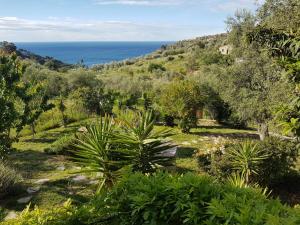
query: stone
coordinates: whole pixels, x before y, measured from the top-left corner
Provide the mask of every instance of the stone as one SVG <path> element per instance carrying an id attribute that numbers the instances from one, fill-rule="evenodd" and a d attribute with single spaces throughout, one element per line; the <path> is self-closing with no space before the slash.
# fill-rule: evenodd
<path id="1" fill-rule="evenodd" d="M 24 197 L 17 200 L 18 203 L 20 204 L 24 204 L 29 203 L 32 198 L 32 196 L 27 196 L 29 197 Z"/>
<path id="2" fill-rule="evenodd" d="M 78 130 L 78 132 L 80 132 L 84 133 L 88 131 L 86 127 L 80 127 Z"/>
<path id="3" fill-rule="evenodd" d="M 61 171 L 65 171 L 66 167 L 65 169 L 65 166 L 61 166 L 57 167 L 57 170 Z"/>
<path id="4" fill-rule="evenodd" d="M 27 193 L 32 194 L 37 192 L 40 191 L 40 187 L 38 186 L 34 187 L 31 187 L 27 188 Z"/>
<path id="5" fill-rule="evenodd" d="M 49 181 L 51 180 L 49 179 L 40 179 L 36 181 L 35 184 L 44 184 L 48 182 Z"/>
<path id="6" fill-rule="evenodd" d="M 18 214 L 14 211 L 12 211 L 8 212 L 8 213 L 4 219 L 5 221 L 8 220 L 14 219 L 17 218 Z"/>
<path id="7" fill-rule="evenodd" d="M 78 175 L 74 177 L 73 176 L 72 180 L 77 183 L 81 182 L 85 182 L 87 179 L 87 177 L 83 175 Z"/>
<path id="8" fill-rule="evenodd" d="M 92 185 L 93 184 L 98 184 L 98 181 L 97 180 L 93 180 L 88 183 L 90 184 Z"/>

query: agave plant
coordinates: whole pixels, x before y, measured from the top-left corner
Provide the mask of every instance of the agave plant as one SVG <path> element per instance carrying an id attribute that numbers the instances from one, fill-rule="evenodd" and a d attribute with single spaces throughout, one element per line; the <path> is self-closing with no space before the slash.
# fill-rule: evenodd
<path id="1" fill-rule="evenodd" d="M 139 171 L 143 173 L 150 173 L 155 171 L 159 167 L 172 165 L 173 161 L 172 153 L 176 151 L 176 146 L 171 143 L 170 141 L 166 141 L 166 138 L 171 136 L 174 134 L 168 129 L 159 129 L 155 130 L 154 126 L 155 122 L 155 119 L 152 111 L 148 111 L 144 113 L 138 113 L 135 118 L 133 118 L 130 120 L 126 119 L 122 119 L 120 122 L 121 132 L 115 134 L 113 141 L 123 148 L 131 152 L 133 161 L 131 162 L 133 171 Z"/>
<path id="2" fill-rule="evenodd" d="M 258 185 L 260 184 L 254 183 L 250 184 L 246 182 L 245 177 L 240 174 L 241 173 L 235 172 L 234 172 L 227 178 L 227 182 L 231 185 L 235 187 L 242 188 L 247 188 L 252 187 L 256 189 L 259 193 L 263 195 L 268 196 L 272 193 L 271 192 L 266 186 L 266 188 L 262 188 Z"/>
<path id="3" fill-rule="evenodd" d="M 257 144 L 256 144 L 251 141 L 245 141 L 245 142 L 235 145 L 231 148 L 228 150 L 227 155 L 229 161 L 232 167 L 235 171 L 239 172 L 244 179 L 247 185 L 248 183 L 249 185 L 250 178 L 253 174 L 257 174 L 259 171 L 259 165 L 262 161 L 263 160 L 267 158 L 268 156 L 264 151 L 257 147 Z"/>
<path id="4" fill-rule="evenodd" d="M 111 141 L 111 137 L 115 131 L 115 126 L 112 118 L 108 116 L 103 117 L 95 124 L 87 127 L 87 132 L 83 133 L 77 140 L 75 146 L 78 150 L 74 151 L 75 154 L 75 159 L 86 168 L 82 172 L 96 172 L 101 174 L 101 177 L 98 189 L 99 192 L 103 186 L 110 187 L 113 185 L 117 178 L 121 175 L 122 169 L 124 166 L 129 164 L 128 158 L 130 158 L 126 152 L 122 151 L 115 145 Z"/>

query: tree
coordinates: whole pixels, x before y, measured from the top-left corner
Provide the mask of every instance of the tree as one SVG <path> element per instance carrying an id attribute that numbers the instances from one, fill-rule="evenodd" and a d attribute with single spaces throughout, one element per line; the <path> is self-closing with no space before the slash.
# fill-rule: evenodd
<path id="1" fill-rule="evenodd" d="M 299 122 L 300 114 L 300 32 L 299 28 L 300 24 L 300 3 L 296 0 L 267 0 L 263 6 L 259 10 L 259 14 L 260 22 L 256 28 L 247 34 L 247 39 L 249 43 L 258 45 L 262 48 L 268 51 L 270 59 L 272 59 L 276 64 L 282 68 L 281 74 L 282 78 L 287 80 L 293 88 L 293 91 L 285 90 L 281 93 L 285 95 L 289 95 L 290 97 L 286 102 L 278 111 L 277 117 L 280 119 L 284 129 L 288 134 L 292 134 L 299 138 L 300 134 L 300 120 Z"/>
<path id="2" fill-rule="evenodd" d="M 256 123 L 258 127 L 258 132 L 262 141 L 268 135 L 268 124 L 274 117 L 274 112 L 276 108 L 288 100 L 288 95 L 281 95 L 284 90 L 288 91 L 292 88 L 282 80 L 278 68 L 270 63 L 268 57 L 257 52 L 252 49 L 248 49 L 248 53 L 244 57 L 243 61 L 228 68 L 227 73 L 220 78 L 220 81 L 223 87 L 223 97 L 235 113 L 243 120 Z"/>
<path id="3" fill-rule="evenodd" d="M 199 109 L 203 108 L 206 101 L 206 96 L 201 92 L 201 88 L 194 82 L 188 81 L 177 81 L 172 83 L 171 83 L 165 87 L 162 91 L 158 101 L 160 106 L 162 107 L 162 111 L 166 114 L 174 117 L 180 119 L 180 126 L 183 132 L 189 132 L 189 130 L 197 125 L 196 112 Z"/>
<path id="4" fill-rule="evenodd" d="M 24 111 L 22 116 L 21 117 L 21 123 L 18 125 L 17 132 L 20 132 L 24 125 L 30 125 L 32 132 L 33 135 L 37 134 L 36 133 L 35 126 L 36 121 L 40 116 L 42 113 L 51 109 L 55 106 L 54 105 L 48 102 L 49 98 L 45 93 L 45 86 L 43 83 L 39 82 L 40 83 L 26 83 L 24 84 L 26 88 L 26 92 L 22 99 L 24 103 Z"/>
<path id="5" fill-rule="evenodd" d="M 6 56 L 0 56 L 0 158 L 3 158 L 9 150 L 11 144 L 10 133 L 10 129 L 15 126 L 20 116 L 20 112 L 18 112 L 15 102 L 23 95 L 23 88 L 20 84 L 21 77 L 24 72 L 24 67 L 18 63 L 15 56 L 8 57 Z"/>

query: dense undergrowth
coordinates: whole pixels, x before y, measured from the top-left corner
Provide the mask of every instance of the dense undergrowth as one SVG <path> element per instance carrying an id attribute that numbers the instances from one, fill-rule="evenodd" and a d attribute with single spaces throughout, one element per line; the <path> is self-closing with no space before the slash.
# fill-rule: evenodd
<path id="1" fill-rule="evenodd" d="M 70 202 L 61 207 L 46 211 L 37 208 L 32 211 L 25 210 L 18 219 L 3 223 L 3 225 L 29 225 L 33 224 L 46 225 L 54 225 L 58 224 L 67 225 L 76 224 L 80 225 L 93 224 L 134 225 L 149 224 L 153 225 L 182 224 L 192 225 L 209 224 L 267 224 L 274 225 L 279 224 L 295 225 L 300 223 L 300 213 L 299 208 L 291 208 L 281 204 L 279 200 L 268 199 L 263 193 L 261 189 L 245 188 L 239 188 L 226 184 L 221 184 L 212 178 L 205 176 L 200 176 L 190 173 L 183 175 L 173 175 L 166 173 L 158 173 L 151 176 L 147 176 L 138 173 L 136 174 L 131 174 L 119 181 L 112 189 L 102 193 L 92 199 L 90 203 L 79 207 L 72 206 Z"/>

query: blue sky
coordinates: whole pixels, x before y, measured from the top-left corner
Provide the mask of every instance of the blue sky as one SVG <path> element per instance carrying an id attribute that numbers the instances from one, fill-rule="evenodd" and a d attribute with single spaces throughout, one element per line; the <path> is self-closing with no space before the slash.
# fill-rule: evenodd
<path id="1" fill-rule="evenodd" d="M 225 32 L 226 28 L 224 22 L 228 16 L 233 14 L 238 9 L 245 8 L 253 11 L 257 8 L 257 4 L 261 4 L 264 0 L 149 0 L 0 0 L 0 40 L 15 41 L 153 41 L 180 40 L 210 34 Z"/>

